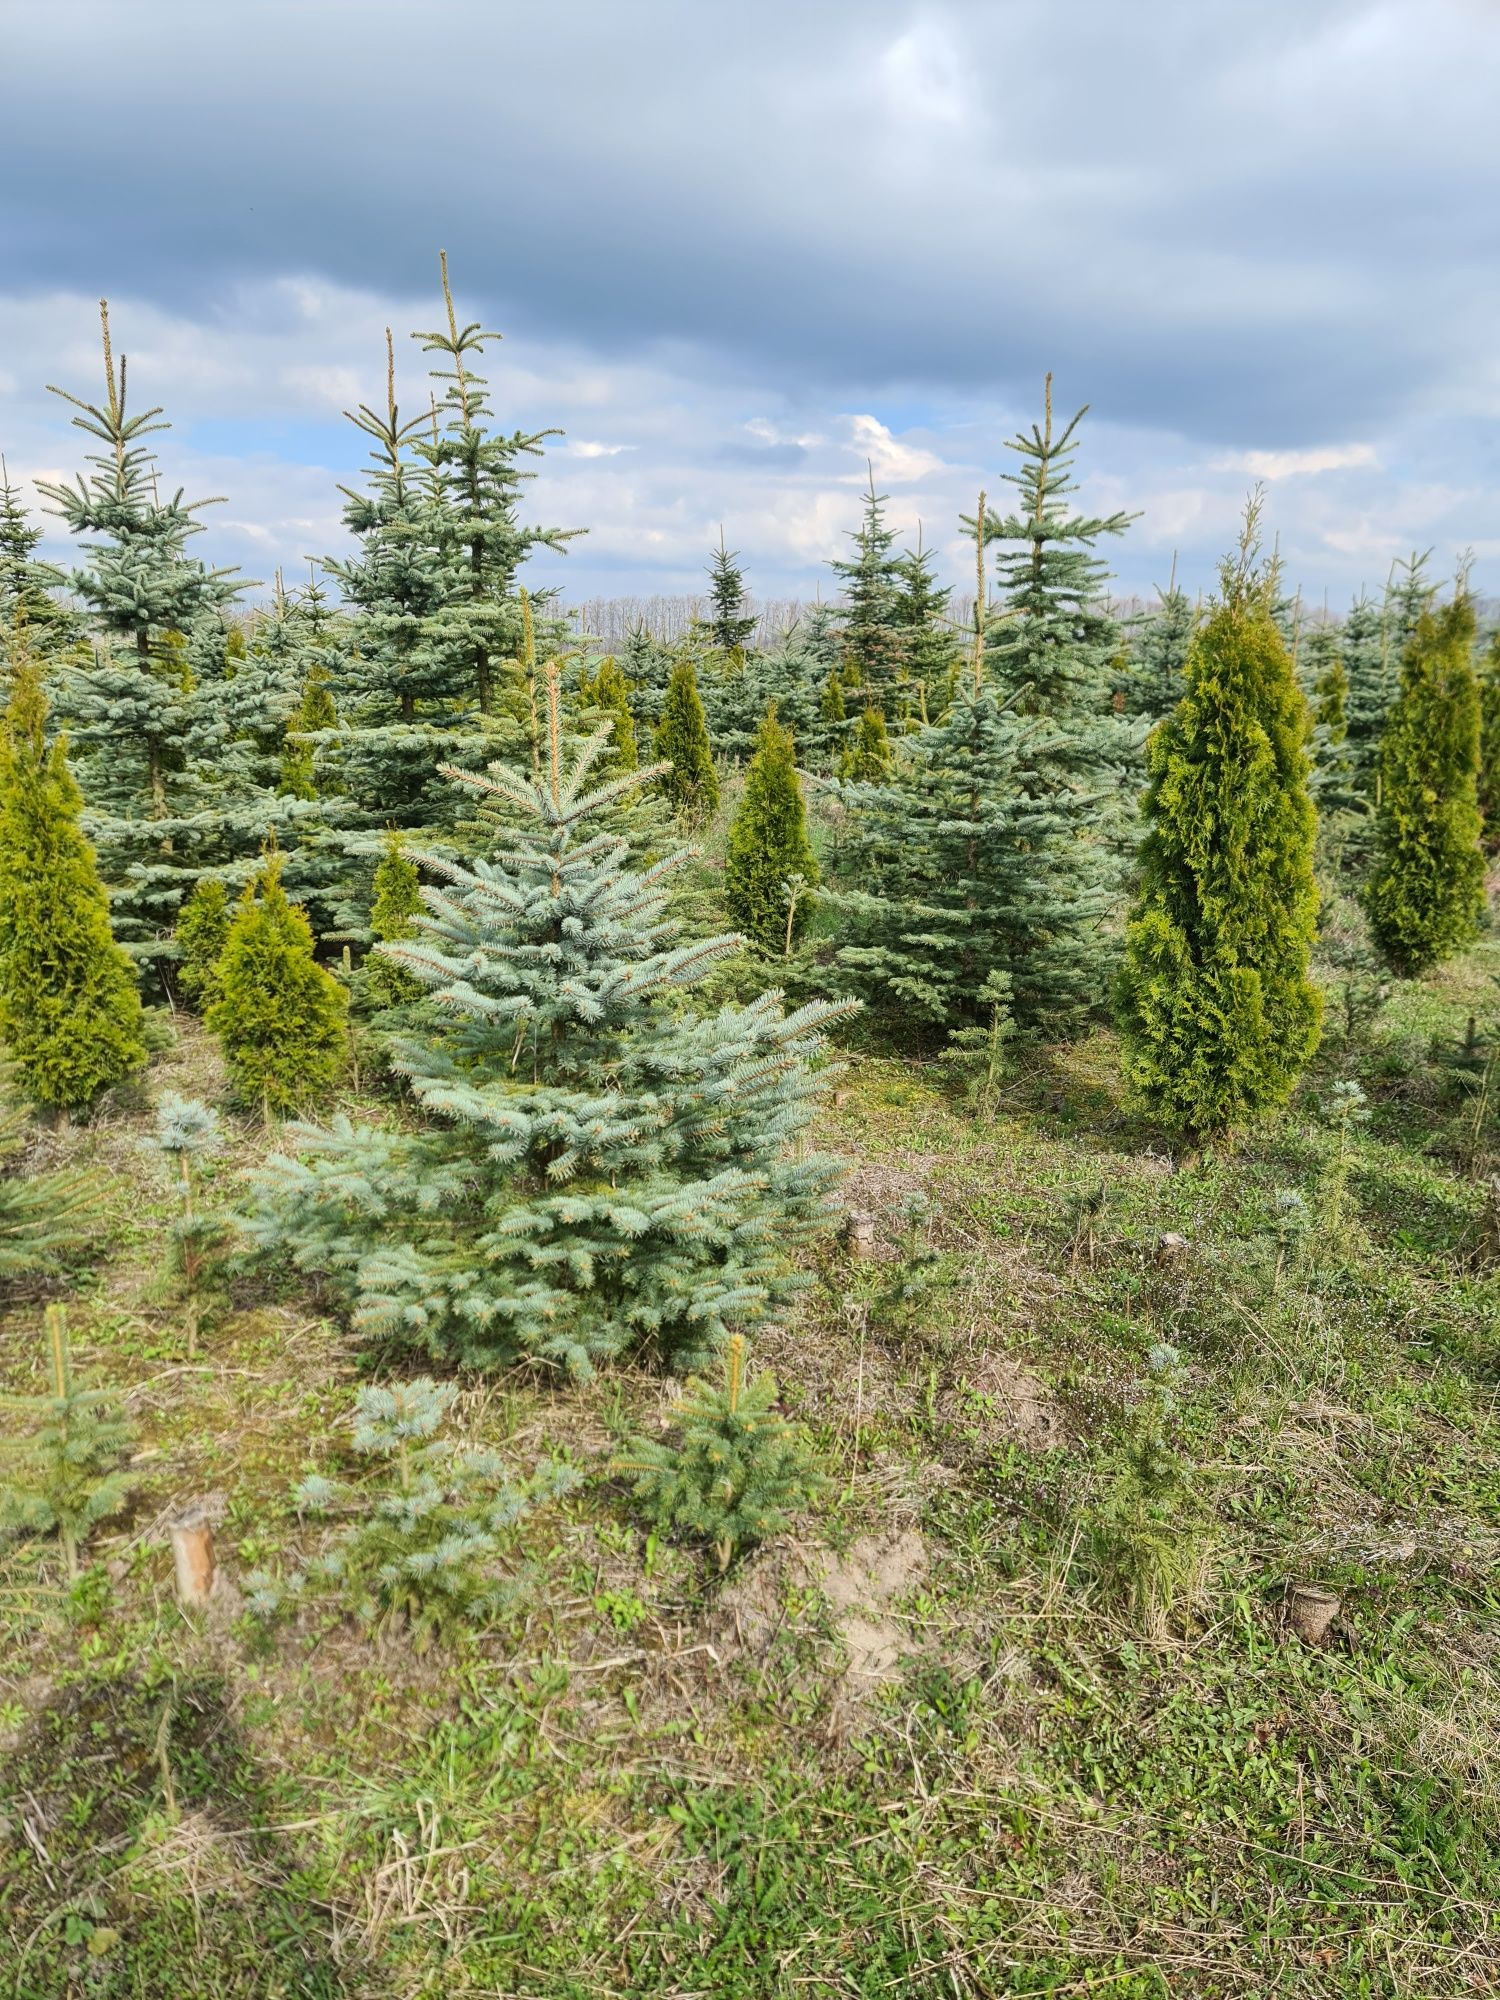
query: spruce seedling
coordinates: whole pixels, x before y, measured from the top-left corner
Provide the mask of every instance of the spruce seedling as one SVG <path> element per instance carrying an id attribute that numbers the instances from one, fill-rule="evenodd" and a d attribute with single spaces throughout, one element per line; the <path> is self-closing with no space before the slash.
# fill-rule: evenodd
<path id="1" fill-rule="evenodd" d="M 307 1591 L 328 1591 L 368 1627 L 393 1623 L 409 1631 L 418 1650 L 499 1616 L 515 1601 L 524 1580 L 506 1561 L 518 1525 L 535 1510 L 573 1489 L 581 1475 L 564 1463 L 544 1459 L 525 1481 L 510 1480 L 500 1459 L 488 1450 L 467 1449 L 440 1435 L 458 1392 L 455 1385 L 423 1377 L 408 1382 L 360 1388 L 351 1421 L 353 1450 L 375 1468 L 372 1480 L 356 1486 L 316 1473 L 302 1479 L 292 1496 L 300 1517 L 349 1517 L 317 1559 L 283 1583 L 258 1570 L 248 1578 L 250 1608 L 266 1616 Z"/>
<path id="2" fill-rule="evenodd" d="M 91 1528 L 119 1510 L 133 1483 L 121 1467 L 132 1440 L 132 1430 L 109 1391 L 79 1389 L 74 1382 L 65 1308 L 57 1303 L 45 1308 L 44 1331 L 51 1377 L 51 1395 L 32 1398 L 0 1397 L 0 1407 L 32 1417 L 34 1427 L 28 1436 L 0 1440 L 0 1526 L 38 1534 L 57 1530 L 70 1582 L 79 1576 L 79 1552 Z"/>
<path id="3" fill-rule="evenodd" d="M 647 1517 L 657 1529 L 682 1531 L 711 1543 L 721 1573 L 738 1550 L 785 1528 L 793 1512 L 809 1504 L 826 1489 L 827 1481 L 811 1466 L 802 1434 L 775 1410 L 777 1388 L 769 1371 L 746 1381 L 746 1341 L 737 1333 L 728 1341 L 722 1385 L 697 1376 L 689 1379 L 674 1411 L 678 1434 L 671 1442 L 635 1441 L 613 1470 L 630 1476 Z"/>
<path id="4" fill-rule="evenodd" d="M 224 1231 L 219 1217 L 202 1212 L 196 1164 L 217 1149 L 220 1139 L 217 1114 L 200 1102 L 165 1091 L 158 1101 L 155 1144 L 169 1162 L 175 1162 L 179 1212 L 172 1229 L 173 1255 L 184 1293 L 187 1359 L 195 1359 L 202 1311 L 202 1292 L 206 1264 Z"/>

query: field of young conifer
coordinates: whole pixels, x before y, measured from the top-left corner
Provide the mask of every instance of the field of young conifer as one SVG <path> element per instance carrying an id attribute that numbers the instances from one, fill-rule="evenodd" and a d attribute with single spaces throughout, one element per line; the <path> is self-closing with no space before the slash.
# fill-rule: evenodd
<path id="1" fill-rule="evenodd" d="M 722 534 L 697 616 L 608 645 L 525 572 L 572 531 L 530 525 L 521 480 L 545 439 L 506 430 L 483 378 L 489 335 L 459 312 L 442 261 L 430 405 L 402 412 L 393 364 L 352 419 L 371 444 L 369 479 L 345 497 L 349 552 L 260 601 L 197 560 L 164 426 L 102 317 L 99 383 L 66 386 L 85 453 L 78 481 L 44 488 L 77 553 L 55 569 L 15 488 L 0 493 L 0 1141 L 0 1988 L 24 2000 L 293 1996 L 1315 1996 L 1421 2000 L 1500 1990 L 1500 1419 L 1500 967 L 1485 879 L 1500 814 L 1500 646 L 1470 588 L 1415 554 L 1343 616 L 1310 615 L 1282 577 L 1259 493 L 1211 589 L 1118 617 L 1107 556 L 1133 518 L 1076 504 L 1086 417 L 1054 411 L 1051 379 L 967 517 L 969 619 L 928 550 L 901 550 L 873 475 L 829 601 L 769 634 Z"/>

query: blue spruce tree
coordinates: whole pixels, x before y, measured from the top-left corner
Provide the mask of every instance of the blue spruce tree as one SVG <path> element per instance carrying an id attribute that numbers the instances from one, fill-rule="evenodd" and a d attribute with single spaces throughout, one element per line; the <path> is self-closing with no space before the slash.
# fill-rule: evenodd
<path id="1" fill-rule="evenodd" d="M 834 1163 L 788 1150 L 813 1116 L 821 1086 L 808 1064 L 839 1006 L 818 1002 L 785 1017 L 775 992 L 704 1015 L 683 1008 L 681 993 L 741 945 L 733 935 L 680 944 L 663 914 L 683 850 L 638 873 L 627 865 L 625 840 L 600 829 L 612 806 L 651 770 L 590 786 L 610 733 L 598 730 L 566 770 L 558 668 L 546 669 L 543 769 L 446 774 L 511 823 L 494 855 L 468 866 L 435 852 L 415 855 L 429 881 L 415 937 L 377 947 L 430 992 L 430 1028 L 395 1045 L 396 1066 L 408 1077 L 420 1120 L 403 1131 L 336 1124 L 295 1129 L 299 1157 L 276 1161 L 261 1180 L 253 1227 L 261 1243 L 324 1275 L 345 1294 L 363 1332 L 406 1339 L 438 1356 L 494 1367 L 530 1356 L 583 1374 L 599 1359 L 646 1347 L 675 1366 L 699 1366 L 729 1335 L 779 1305 L 795 1282 L 787 1250 L 828 1221 Z"/>

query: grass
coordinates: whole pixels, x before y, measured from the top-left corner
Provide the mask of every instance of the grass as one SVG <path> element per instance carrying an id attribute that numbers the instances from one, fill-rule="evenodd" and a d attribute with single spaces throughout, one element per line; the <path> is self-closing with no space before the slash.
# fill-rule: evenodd
<path id="1" fill-rule="evenodd" d="M 172 1190 L 147 1152 L 144 1104 L 43 1140 L 36 1163 L 88 1160 L 103 1177 L 105 1252 L 69 1279 L 79 1374 L 119 1387 L 142 1437 L 132 1511 L 94 1536 L 94 1568 L 70 1600 L 50 1543 L 0 1550 L 0 1995 L 711 1996 L 1411 1996 L 1500 1991 L 1497 1344 L 1500 1280 L 1472 1266 L 1481 1196 L 1472 1076 L 1449 1059 L 1471 1015 L 1494 1020 L 1494 945 L 1390 999 L 1363 1041 L 1325 1057 L 1286 1120 L 1228 1155 L 1178 1171 L 1124 1104 L 1109 1035 L 1028 1060 L 984 1121 L 956 1102 L 941 1068 L 856 1055 L 821 1138 L 851 1159 L 850 1202 L 877 1216 L 877 1257 L 855 1266 L 830 1247 L 791 1320 L 758 1343 L 834 1474 L 836 1502 L 718 1583 L 703 1553 L 645 1537 L 603 1471 L 617 1437 L 660 1409 L 666 1385 L 627 1368 L 580 1388 L 528 1377 L 465 1381 L 456 1428 L 523 1464 L 560 1449 L 597 1476 L 526 1532 L 540 1586 L 509 1625 L 422 1657 L 316 1610 L 269 1632 L 232 1611 L 191 1622 L 175 1606 L 162 1517 L 186 1496 L 222 1493 L 221 1559 L 232 1577 L 282 1560 L 307 1537 L 287 1496 L 302 1471 L 336 1456 L 362 1357 L 312 1292 L 239 1275 L 206 1319 L 202 1362 L 184 1361 L 180 1312 L 159 1265 Z M 849 1616 L 817 1577 L 900 1534 L 922 1559 L 858 1611 L 900 1639 L 888 1678 L 853 1684 Z M 18 1391 L 39 1383 L 41 1286 L 12 1292 L 0 1317 L 0 1381 Z M 1332 1138 L 1321 1108 L 1340 1077 L 1363 1084 L 1374 1115 L 1353 1134 L 1339 1227 L 1325 1227 Z M 212 1046 L 186 1023 L 152 1085 L 219 1097 Z M 1342 1600 L 1329 1644 L 1304 1645 L 1286 1627 L 1288 1589 L 1313 1581 Z M 1302 1193 L 1314 1222 L 1278 1276 L 1271 1223 L 1281 1189 Z M 267 1142 L 246 1124 L 213 1171 L 225 1195 Z M 1176 1349 L 1169 1385 L 1148 1356 Z"/>

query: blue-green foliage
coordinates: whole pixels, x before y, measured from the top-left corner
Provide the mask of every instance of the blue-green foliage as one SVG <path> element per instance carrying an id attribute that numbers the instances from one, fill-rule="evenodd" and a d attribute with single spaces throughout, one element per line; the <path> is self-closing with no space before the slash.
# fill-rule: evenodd
<path id="1" fill-rule="evenodd" d="M 314 1559 L 282 1580 L 260 1570 L 247 1577 L 249 1607 L 267 1616 L 310 1593 L 328 1593 L 367 1625 L 399 1620 L 419 1646 L 492 1621 L 516 1602 L 525 1580 L 509 1559 L 518 1526 L 528 1515 L 578 1485 L 579 1475 L 566 1464 L 545 1459 L 524 1482 L 510 1479 L 498 1455 L 438 1436 L 459 1391 L 426 1378 L 359 1389 L 352 1419 L 352 1446 L 357 1455 L 376 1463 L 371 1481 L 355 1486 L 317 1473 L 304 1478 L 292 1495 L 300 1514 L 318 1519 L 343 1518 L 343 1525 Z"/>
<path id="2" fill-rule="evenodd" d="M 735 1323 L 755 1320 L 789 1294 L 789 1251 L 826 1222 L 835 1164 L 820 1155 L 788 1156 L 817 1104 L 819 1031 L 842 1010 L 820 1002 L 785 1017 L 776 993 L 704 1016 L 683 1007 L 682 992 L 738 948 L 732 935 L 683 945 L 663 913 L 686 850 L 633 873 L 623 838 L 594 829 L 638 780 L 630 773 L 590 790 L 589 777 L 609 738 L 601 729 L 564 772 L 558 673 L 547 672 L 548 753 L 540 780 L 496 766 L 488 776 L 449 773 L 486 802 L 523 821 L 491 858 L 466 866 L 433 854 L 415 856 L 430 882 L 416 937 L 376 947 L 430 990 L 430 1029 L 393 1047 L 422 1118 L 415 1128 L 397 1132 L 349 1123 L 294 1128 L 298 1157 L 274 1161 L 261 1179 L 252 1227 L 261 1243 L 329 1276 L 347 1295 L 360 1328 L 490 1367 L 530 1355 L 584 1374 L 595 1360 L 647 1343 L 675 1364 L 698 1364 Z"/>

